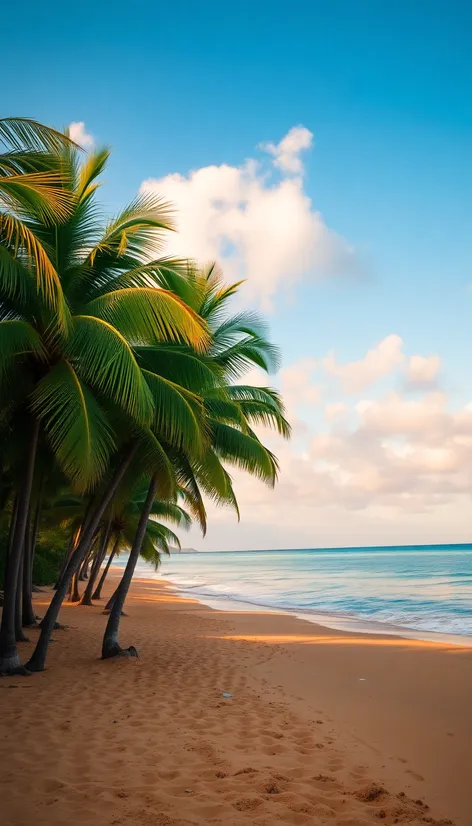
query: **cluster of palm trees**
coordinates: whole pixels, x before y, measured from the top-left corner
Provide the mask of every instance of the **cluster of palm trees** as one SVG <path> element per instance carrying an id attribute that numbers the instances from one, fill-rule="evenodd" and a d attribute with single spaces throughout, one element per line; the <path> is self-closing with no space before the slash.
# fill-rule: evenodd
<path id="1" fill-rule="evenodd" d="M 126 567 L 110 603 L 101 656 L 125 655 L 117 637 L 124 603 L 140 554 L 157 566 L 161 553 L 179 541 L 166 522 L 185 528 L 194 520 L 206 531 L 205 500 L 239 509 L 227 467 L 238 467 L 273 485 L 278 462 L 253 430 L 262 425 L 290 435 L 281 400 L 275 390 L 241 383 L 247 370 L 255 366 L 270 373 L 276 367 L 277 355 L 257 314 L 229 309 L 239 284 L 226 285 L 215 264 L 199 270 L 192 262 L 160 256 L 166 236 L 173 228 L 170 207 L 155 197 L 140 196 L 113 218 L 106 220 L 98 199 L 99 178 L 110 154 L 106 147 L 86 154 L 66 135 L 27 119 L 0 120 L 0 379 L 1 511 L 9 526 L 0 643 L 0 674 L 43 670 L 49 643 L 64 598 L 79 599 L 79 582 L 87 576 L 82 605 L 99 598 L 107 568 L 101 565 L 121 550 L 130 550 Z M 61 524 L 70 537 L 52 600 L 42 620 L 37 644 L 28 662 L 22 666 L 17 643 L 24 639 L 23 627 L 37 622 L 31 602 L 32 566 L 38 534 Z"/>

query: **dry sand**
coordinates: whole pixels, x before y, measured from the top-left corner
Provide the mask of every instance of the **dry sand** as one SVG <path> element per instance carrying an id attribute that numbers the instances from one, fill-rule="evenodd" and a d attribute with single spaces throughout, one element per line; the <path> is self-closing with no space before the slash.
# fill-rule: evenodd
<path id="1" fill-rule="evenodd" d="M 46 672 L 26 678 L 1 678 L 0 823 L 4 826 L 43 826 L 131 824 L 138 826 L 188 826 L 192 824 L 297 824 L 344 826 L 445 823 L 449 817 L 457 826 L 472 825 L 472 650 L 399 639 L 340 633 L 281 614 L 218 612 L 183 598 L 151 579 L 134 582 L 122 626 L 122 643 L 137 645 L 141 660 L 98 660 L 105 619 L 99 607 L 64 606 L 61 617 L 71 628 L 55 633 Z M 42 612 L 49 594 L 38 594 L 37 607 Z M 25 659 L 32 644 L 23 644 Z"/>

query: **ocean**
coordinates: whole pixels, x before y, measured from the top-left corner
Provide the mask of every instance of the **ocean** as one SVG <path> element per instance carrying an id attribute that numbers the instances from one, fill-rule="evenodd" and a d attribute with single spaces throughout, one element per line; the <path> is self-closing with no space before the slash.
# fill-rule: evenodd
<path id="1" fill-rule="evenodd" d="M 419 546 L 253 551 L 176 553 L 164 559 L 157 576 L 171 581 L 179 590 L 215 607 L 228 607 L 228 601 L 241 607 L 268 608 L 290 612 L 332 627 L 393 633 L 412 632 L 413 636 L 428 638 L 430 634 L 472 636 L 472 545 L 439 545 L 435 546 Z"/>

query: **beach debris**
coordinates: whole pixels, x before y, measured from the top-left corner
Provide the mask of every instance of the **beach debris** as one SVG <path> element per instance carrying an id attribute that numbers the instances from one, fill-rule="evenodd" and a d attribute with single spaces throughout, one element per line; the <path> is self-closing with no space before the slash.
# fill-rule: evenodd
<path id="1" fill-rule="evenodd" d="M 363 789 L 359 790 L 355 795 L 359 801 L 371 802 L 376 800 L 383 795 L 386 794 L 386 790 L 380 785 L 373 782 L 372 784 Z"/>
<path id="2" fill-rule="evenodd" d="M 222 692 L 222 694 L 221 696 L 228 699 L 231 699 L 233 695 L 230 693 L 226 692 Z"/>
<path id="3" fill-rule="evenodd" d="M 191 789 L 185 789 L 185 793 L 188 794 L 193 794 L 193 790 Z"/>
<path id="4" fill-rule="evenodd" d="M 361 681 L 366 681 L 366 678 L 358 678 L 360 682 Z"/>

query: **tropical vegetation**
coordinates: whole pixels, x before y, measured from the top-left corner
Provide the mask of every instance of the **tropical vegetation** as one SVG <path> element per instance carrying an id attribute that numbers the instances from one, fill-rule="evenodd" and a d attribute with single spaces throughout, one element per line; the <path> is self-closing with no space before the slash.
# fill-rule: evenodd
<path id="1" fill-rule="evenodd" d="M 122 551 L 129 551 L 123 575 L 109 603 L 101 656 L 134 655 L 136 648 L 123 649 L 119 641 L 120 618 L 139 557 L 158 566 L 161 555 L 180 543 L 170 524 L 181 530 L 194 522 L 206 533 L 208 501 L 239 511 L 230 471 L 236 467 L 273 486 L 277 477 L 277 460 L 258 435 L 265 426 L 288 438 L 290 430 L 279 395 L 273 388 L 245 385 L 244 376 L 253 366 L 269 373 L 277 368 L 278 356 L 257 313 L 232 308 L 240 284 L 227 284 L 216 264 L 200 268 L 191 261 L 162 256 L 164 241 L 174 227 L 171 207 L 157 197 L 139 196 L 115 216 L 106 216 L 98 198 L 100 179 L 110 153 L 106 147 L 85 153 L 64 134 L 28 119 L 0 120 L 0 375 L 0 535 L 4 562 L 2 618 L 0 632 L 0 674 L 27 673 L 44 669 L 52 630 L 57 627 L 60 608 L 67 597 L 87 607 L 100 599 L 110 564 Z M 39 622 L 33 609 L 32 593 L 40 559 L 56 583 L 49 607 Z M 26 627 L 40 626 L 36 647 L 26 664 L 19 657 Z"/>

